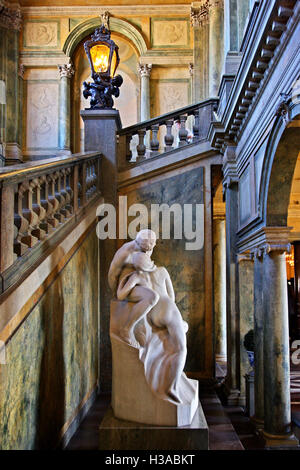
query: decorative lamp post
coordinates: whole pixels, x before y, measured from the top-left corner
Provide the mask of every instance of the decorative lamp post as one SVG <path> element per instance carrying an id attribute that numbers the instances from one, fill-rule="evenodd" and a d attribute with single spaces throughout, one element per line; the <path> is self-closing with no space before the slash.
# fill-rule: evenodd
<path id="1" fill-rule="evenodd" d="M 83 94 L 85 98 L 91 97 L 90 101 L 91 109 L 97 109 L 112 108 L 114 103 L 112 96 L 118 97 L 120 93 L 119 88 L 123 82 L 123 78 L 119 75 L 115 75 L 119 62 L 118 46 L 110 39 L 111 34 L 110 30 L 106 28 L 104 22 L 100 27 L 96 29 L 90 40 L 84 42 L 84 48 L 90 64 L 91 69 L 91 73 L 94 83 L 83 82 Z"/>

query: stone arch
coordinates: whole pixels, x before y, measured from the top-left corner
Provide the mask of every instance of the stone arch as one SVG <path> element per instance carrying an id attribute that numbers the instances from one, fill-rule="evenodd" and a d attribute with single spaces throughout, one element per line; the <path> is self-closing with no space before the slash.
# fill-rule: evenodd
<path id="1" fill-rule="evenodd" d="M 262 176 L 260 184 L 260 203 L 262 219 L 267 226 L 287 227 L 288 209 L 292 182 L 297 159 L 300 149 L 300 136 L 299 127 L 293 127 L 293 125 L 287 125 L 285 112 L 289 117 L 290 124 L 294 120 L 300 118 L 300 103 L 295 104 L 291 103 L 285 107 L 284 113 L 280 113 L 276 119 L 269 137 L 263 165 Z"/>
<path id="2" fill-rule="evenodd" d="M 84 21 L 76 26 L 69 34 L 63 46 L 63 51 L 68 57 L 72 57 L 77 45 L 81 42 L 80 41 L 90 34 L 92 34 L 96 28 L 100 26 L 100 22 L 99 17 L 95 17 Z M 138 52 L 140 56 L 144 55 L 147 50 L 147 46 L 145 41 L 143 37 L 139 31 L 132 25 L 126 21 L 118 18 L 110 17 L 109 24 L 111 31 L 122 35 L 132 42 L 132 43 Z"/>

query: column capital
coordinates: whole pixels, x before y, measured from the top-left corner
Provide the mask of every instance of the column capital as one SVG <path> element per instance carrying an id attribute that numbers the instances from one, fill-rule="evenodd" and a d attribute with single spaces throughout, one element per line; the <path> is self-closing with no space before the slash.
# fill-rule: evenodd
<path id="1" fill-rule="evenodd" d="M 69 63 L 67 64 L 58 65 L 59 75 L 60 73 L 60 78 L 61 78 L 65 77 L 70 78 L 74 75 L 75 71 L 73 64 Z"/>
<path id="2" fill-rule="evenodd" d="M 20 31 L 22 26 L 22 17 L 21 10 L 19 4 L 15 3 L 16 4 L 10 4 L 4 0 L 0 0 L 0 27 L 4 27 L 4 28 L 13 30 Z"/>
<path id="3" fill-rule="evenodd" d="M 194 65 L 193 63 L 189 63 L 189 74 L 192 78 L 194 74 Z"/>
<path id="4" fill-rule="evenodd" d="M 152 69 L 152 64 L 144 64 L 138 63 L 137 69 L 140 76 L 141 77 L 150 77 L 150 76 Z"/>
<path id="5" fill-rule="evenodd" d="M 191 25 L 193 28 L 196 27 L 202 27 L 203 25 L 208 23 L 209 17 L 209 4 L 210 4 L 209 0 L 203 0 L 199 2 L 193 2 L 191 6 L 190 17 Z"/>
<path id="6" fill-rule="evenodd" d="M 291 250 L 291 245 L 289 241 L 289 236 L 291 227 L 264 227 L 257 232 L 254 236 L 256 240 L 255 246 L 252 247 L 251 252 L 255 257 L 260 258 L 265 254 L 269 254 L 273 252 L 285 253 L 285 252 L 289 253 Z"/>

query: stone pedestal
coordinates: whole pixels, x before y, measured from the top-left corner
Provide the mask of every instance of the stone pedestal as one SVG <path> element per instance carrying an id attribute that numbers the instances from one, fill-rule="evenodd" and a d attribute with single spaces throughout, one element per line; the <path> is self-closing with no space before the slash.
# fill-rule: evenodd
<path id="1" fill-rule="evenodd" d="M 208 435 L 208 426 L 200 404 L 195 414 L 191 425 L 182 427 L 158 426 L 147 426 L 140 424 L 118 419 L 114 417 L 111 407 L 106 414 L 99 428 L 99 450 L 208 450 L 209 446 Z"/>
<path id="2" fill-rule="evenodd" d="M 110 336 L 112 348 L 112 407 L 116 418 L 133 421 L 137 423 L 164 426 L 183 426 L 190 425 L 198 406 L 199 401 L 198 396 L 198 383 L 196 380 L 188 379 L 184 373 L 181 376 L 178 388 L 182 391 L 182 403 L 176 403 L 160 398 L 152 391 L 150 386 L 146 379 L 144 365 L 140 357 L 141 352 L 139 348 L 132 346 L 120 339 L 119 332 L 130 317 L 132 308 L 135 304 L 131 302 L 123 301 L 111 301 Z"/>

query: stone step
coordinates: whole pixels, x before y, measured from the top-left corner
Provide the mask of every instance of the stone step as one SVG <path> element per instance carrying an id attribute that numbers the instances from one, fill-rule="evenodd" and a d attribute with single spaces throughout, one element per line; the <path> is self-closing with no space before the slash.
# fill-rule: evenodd
<path id="1" fill-rule="evenodd" d="M 245 450 L 229 418 L 224 409 L 218 396 L 213 388 L 206 387 L 199 384 L 200 392 L 200 398 L 202 406 L 207 422 L 209 430 L 209 450 Z"/>

